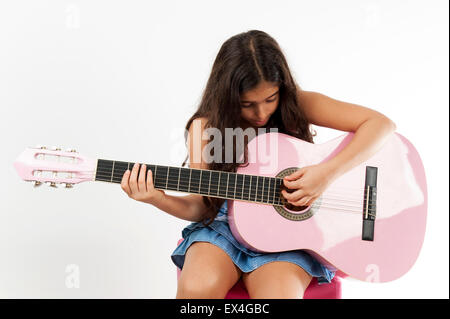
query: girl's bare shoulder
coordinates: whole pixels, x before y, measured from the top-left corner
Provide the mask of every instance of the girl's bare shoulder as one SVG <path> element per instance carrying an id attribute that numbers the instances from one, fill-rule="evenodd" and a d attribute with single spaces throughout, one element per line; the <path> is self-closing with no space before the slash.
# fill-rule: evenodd
<path id="1" fill-rule="evenodd" d="M 189 128 L 188 140 L 189 156 L 189 168 L 205 169 L 209 169 L 207 162 L 203 161 L 202 155 L 202 151 L 208 142 L 208 141 L 202 138 L 204 130 L 208 120 L 206 117 L 200 117 L 193 120 Z"/>
<path id="2" fill-rule="evenodd" d="M 200 126 L 202 130 L 204 129 L 208 121 L 209 120 L 205 117 L 196 117 L 191 123 L 189 129 L 190 134 L 191 132 L 195 126 Z"/>
<path id="3" fill-rule="evenodd" d="M 363 106 L 334 99 L 318 92 L 307 91 L 301 90 L 298 95 L 300 104 L 308 120 L 311 124 L 349 132 L 355 132 L 362 123 L 373 117 L 386 117 L 382 114 L 372 109 Z"/>

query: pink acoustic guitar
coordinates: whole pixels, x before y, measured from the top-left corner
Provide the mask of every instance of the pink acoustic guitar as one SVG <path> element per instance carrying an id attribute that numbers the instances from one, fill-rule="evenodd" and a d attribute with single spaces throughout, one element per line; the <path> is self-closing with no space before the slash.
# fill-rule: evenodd
<path id="1" fill-rule="evenodd" d="M 292 206 L 281 197 L 282 178 L 299 168 L 324 162 L 335 156 L 353 138 L 353 133 L 347 133 L 324 144 L 312 144 L 281 133 L 270 132 L 256 136 L 248 143 L 249 165 L 238 169 L 236 173 L 146 164 L 148 169 L 152 169 L 155 187 L 159 189 L 227 198 L 230 228 L 237 240 L 250 249 L 261 252 L 274 252 L 301 249 L 306 250 L 333 271 L 337 270 L 353 278 L 370 282 L 387 282 L 398 278 L 407 272 L 414 264 L 420 251 L 425 233 L 427 207 L 427 193 L 425 173 L 419 154 L 411 143 L 400 134 L 394 133 L 377 153 L 368 160 L 334 180 L 320 197 L 309 207 Z M 18 158 L 14 165 L 21 178 L 39 185 L 45 182 L 54 187 L 59 183 L 65 183 L 66 187 L 85 181 L 97 181 L 120 183 L 125 170 L 132 168 L 134 163 L 101 159 L 96 160 L 88 158 L 74 151 L 49 150 L 45 148 L 27 148 Z"/>

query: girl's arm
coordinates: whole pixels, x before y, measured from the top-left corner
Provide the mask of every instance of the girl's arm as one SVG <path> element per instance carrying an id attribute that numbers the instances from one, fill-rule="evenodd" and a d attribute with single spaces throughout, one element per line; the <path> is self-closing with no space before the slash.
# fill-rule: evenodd
<path id="1" fill-rule="evenodd" d="M 354 133 L 352 140 L 334 157 L 326 162 L 301 168 L 290 175 L 284 178 L 284 185 L 290 189 L 298 189 L 292 193 L 282 190 L 282 194 L 290 203 L 298 206 L 311 205 L 325 190 L 332 181 L 349 170 L 367 160 L 376 153 L 395 130 L 396 126 L 389 118 L 374 110 L 361 106 L 336 100 L 319 93 L 300 90 L 299 97 L 300 104 L 308 120 L 312 124 Z"/>
<path id="2" fill-rule="evenodd" d="M 186 196 L 174 196 L 166 194 L 164 191 L 154 188 L 153 182 L 152 171 L 148 169 L 147 178 L 145 178 L 146 166 L 144 165 L 135 164 L 131 171 L 127 170 L 122 177 L 121 186 L 130 198 L 150 204 L 174 216 L 185 220 L 197 222 L 203 219 L 207 209 L 203 201 L 202 195 L 191 194 Z M 208 142 L 201 139 L 206 120 L 199 121 L 195 120 L 195 125 L 191 125 L 189 132 L 188 149 L 189 147 L 190 168 L 204 169 L 208 169 L 208 165 L 202 160 L 201 151 Z"/>
<path id="3" fill-rule="evenodd" d="M 178 218 L 190 221 L 198 221 L 202 220 L 206 209 L 202 200 L 202 196 L 193 194 L 185 196 L 174 196 L 166 194 L 163 190 L 156 189 L 153 184 L 152 170 L 148 170 L 147 174 L 147 178 L 145 178 L 146 166 L 145 164 L 141 165 L 136 162 L 131 171 L 127 170 L 122 177 L 121 186 L 130 198 L 152 205 Z"/>
<path id="4" fill-rule="evenodd" d="M 174 196 L 165 194 L 162 200 L 152 204 L 159 209 L 164 211 L 173 216 L 177 217 L 181 219 L 190 221 L 194 222 L 198 222 L 202 220 L 205 212 L 206 208 L 200 195 L 191 194 L 186 196 Z"/>
<path id="5" fill-rule="evenodd" d="M 155 205 L 158 208 L 167 212 L 172 215 L 186 220 L 198 222 L 203 219 L 207 209 L 203 201 L 203 196 L 201 195 L 190 194 L 182 197 L 166 195 L 166 198 Z M 207 140 L 202 139 L 203 133 L 207 119 L 205 118 L 198 118 L 193 121 L 189 129 L 188 139 L 189 159 L 189 167 L 195 169 L 208 169 L 208 164 L 202 160 L 202 151 L 208 142 Z"/>
<path id="6" fill-rule="evenodd" d="M 324 164 L 333 176 L 339 176 L 373 156 L 383 145 L 389 137 L 396 129 L 396 124 L 384 115 L 374 110 L 358 105 L 344 102 L 336 100 L 319 93 L 306 91 L 301 91 L 299 95 L 301 104 L 310 123 L 317 125 L 348 132 L 354 132 L 353 138 L 347 146 L 333 158 Z"/>

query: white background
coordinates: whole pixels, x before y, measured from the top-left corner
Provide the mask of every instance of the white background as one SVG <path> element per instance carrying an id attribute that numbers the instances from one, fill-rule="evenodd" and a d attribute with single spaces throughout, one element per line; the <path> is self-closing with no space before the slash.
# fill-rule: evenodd
<path id="1" fill-rule="evenodd" d="M 263 30 L 275 38 L 285 53 L 293 75 L 303 89 L 320 92 L 334 98 L 372 108 L 388 116 L 397 124 L 397 131 L 408 138 L 418 150 L 425 166 L 429 196 L 427 230 L 422 251 L 414 267 L 401 278 L 393 282 L 380 284 L 344 280 L 343 298 L 449 298 L 448 225 L 448 2 L 443 0 L 349 1 L 125 1 L 29 1 L 1 1 L 0 6 L 0 121 L 2 182 L 0 188 L 0 298 L 174 298 L 176 291 L 176 271 L 170 257 L 187 221 L 179 220 L 149 205 L 129 199 L 117 184 L 94 182 L 78 184 L 71 190 L 50 188 L 46 185 L 36 189 L 20 179 L 13 168 L 13 162 L 25 147 L 37 145 L 72 147 L 90 157 L 180 166 L 186 152 L 183 135 L 185 123 L 196 109 L 217 52 L 224 41 L 235 34 L 253 29 Z M 344 133 L 318 127 L 315 142 L 321 143 Z M 72 272 L 71 264 L 79 270 L 79 287 L 70 288 L 66 280 Z"/>

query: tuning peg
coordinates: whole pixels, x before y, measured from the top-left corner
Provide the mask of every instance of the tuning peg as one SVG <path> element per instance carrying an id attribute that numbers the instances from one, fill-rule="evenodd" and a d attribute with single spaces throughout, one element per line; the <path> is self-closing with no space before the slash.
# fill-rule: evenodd
<path id="1" fill-rule="evenodd" d="M 34 186 L 35 187 L 41 186 L 42 184 L 43 183 L 39 181 L 35 181 Z"/>
<path id="2" fill-rule="evenodd" d="M 50 187 L 57 188 L 56 183 L 54 182 L 48 182 Z"/>
<path id="3" fill-rule="evenodd" d="M 73 184 L 69 183 L 66 183 L 65 189 L 66 188 L 73 188 Z"/>
<path id="4" fill-rule="evenodd" d="M 47 147 L 45 146 L 39 146 L 40 149 L 47 149 Z"/>
<path id="5" fill-rule="evenodd" d="M 61 151 L 61 147 L 54 146 L 50 149 L 56 151 Z"/>

